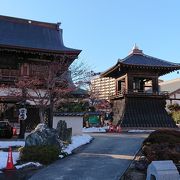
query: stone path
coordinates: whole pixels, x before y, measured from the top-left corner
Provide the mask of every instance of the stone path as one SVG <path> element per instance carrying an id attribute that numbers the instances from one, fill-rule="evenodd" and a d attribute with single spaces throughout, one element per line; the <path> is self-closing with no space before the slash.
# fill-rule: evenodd
<path id="1" fill-rule="evenodd" d="M 56 161 L 55 163 L 41 170 L 36 174 L 29 179 L 32 180 L 37 180 L 41 179 L 46 180 L 102 180 L 100 179 L 109 180 L 115 180 L 119 179 L 130 164 L 134 157 L 134 156 L 141 146 L 142 143 L 147 134 L 114 134 L 102 133 L 100 134 L 91 134 L 94 138 L 91 144 L 86 145 L 76 150 L 73 155 L 61 160 Z"/>

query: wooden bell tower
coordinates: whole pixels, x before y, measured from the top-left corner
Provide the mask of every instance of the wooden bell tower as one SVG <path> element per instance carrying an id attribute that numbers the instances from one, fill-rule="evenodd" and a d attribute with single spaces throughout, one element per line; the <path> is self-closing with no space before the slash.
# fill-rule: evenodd
<path id="1" fill-rule="evenodd" d="M 161 127 L 165 127 L 172 128 L 176 127 L 175 123 L 165 110 L 166 101 L 169 97 L 167 92 L 160 92 L 159 89 L 158 80 L 159 76 L 163 75 L 176 70 L 180 69 L 180 64 L 177 64 L 162 60 L 145 54 L 135 45 L 129 55 L 123 59 L 119 59 L 116 65 L 111 68 L 105 72 L 100 76 L 105 77 L 112 77 L 116 79 L 116 93 L 110 98 L 113 105 L 114 119 L 114 124 L 119 124 L 123 127 L 154 127 L 156 128 Z"/>

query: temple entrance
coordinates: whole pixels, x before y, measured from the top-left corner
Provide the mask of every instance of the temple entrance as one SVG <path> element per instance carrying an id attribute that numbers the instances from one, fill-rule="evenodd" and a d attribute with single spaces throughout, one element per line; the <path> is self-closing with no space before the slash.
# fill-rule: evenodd
<path id="1" fill-rule="evenodd" d="M 17 123 L 18 121 L 18 111 L 17 107 L 15 103 L 0 103 L 0 119 L 1 121 L 6 120 L 10 121 L 8 122 Z"/>

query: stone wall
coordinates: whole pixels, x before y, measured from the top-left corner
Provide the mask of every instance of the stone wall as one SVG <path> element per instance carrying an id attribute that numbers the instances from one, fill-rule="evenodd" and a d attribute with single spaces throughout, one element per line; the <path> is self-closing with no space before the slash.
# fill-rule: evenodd
<path id="1" fill-rule="evenodd" d="M 113 100 L 113 112 L 114 114 L 113 119 L 113 123 L 114 125 L 118 124 L 118 123 L 122 116 L 124 111 L 125 105 L 125 99 L 123 98 L 124 99 Z"/>

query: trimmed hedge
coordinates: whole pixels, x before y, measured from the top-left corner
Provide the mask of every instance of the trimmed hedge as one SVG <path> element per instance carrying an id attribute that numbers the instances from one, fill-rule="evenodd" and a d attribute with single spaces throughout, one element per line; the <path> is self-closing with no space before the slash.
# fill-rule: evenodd
<path id="1" fill-rule="evenodd" d="M 20 149 L 20 160 L 26 162 L 32 161 L 41 163 L 42 164 L 46 165 L 51 163 L 59 158 L 59 148 L 56 146 L 51 146 L 45 145 L 47 146 L 34 146 L 24 147 Z"/>

